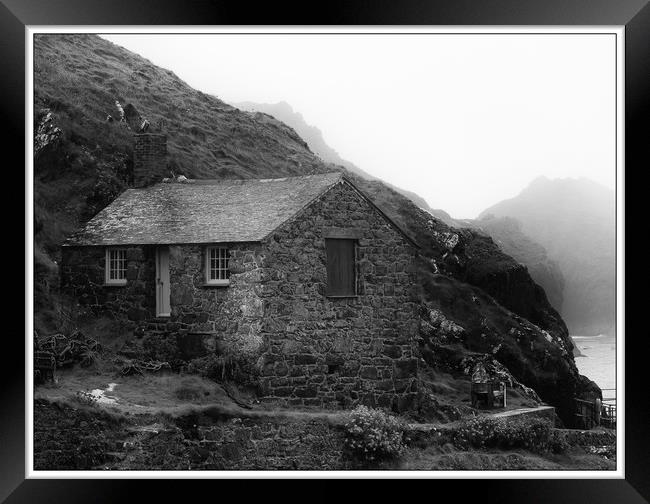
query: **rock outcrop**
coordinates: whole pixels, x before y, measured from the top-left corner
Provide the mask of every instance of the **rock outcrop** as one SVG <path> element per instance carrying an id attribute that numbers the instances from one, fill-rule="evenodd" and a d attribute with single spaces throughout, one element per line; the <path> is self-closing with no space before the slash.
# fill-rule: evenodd
<path id="1" fill-rule="evenodd" d="M 53 114 L 50 109 L 45 108 L 40 110 L 36 120 L 36 130 L 34 136 L 34 155 L 38 156 L 41 151 L 47 147 L 54 148 L 62 136 L 62 129 L 55 125 Z"/>

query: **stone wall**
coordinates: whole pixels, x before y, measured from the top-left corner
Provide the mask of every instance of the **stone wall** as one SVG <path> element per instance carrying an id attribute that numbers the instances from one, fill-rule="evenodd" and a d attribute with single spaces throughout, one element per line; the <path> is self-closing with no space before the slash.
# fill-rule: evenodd
<path id="1" fill-rule="evenodd" d="M 402 411 L 413 406 L 417 390 L 417 351 L 415 341 L 418 326 L 414 271 L 415 248 L 378 211 L 349 184 L 341 182 L 290 222 L 285 224 L 269 238 L 261 271 L 260 296 L 265 305 L 261 331 L 266 343 L 260 364 L 262 389 L 269 400 L 292 406 L 349 407 L 359 403 Z M 357 247 L 357 270 L 358 296 L 349 298 L 332 298 L 325 295 L 327 277 L 324 233 L 326 229 L 355 229 L 359 236 Z"/>
<path id="2" fill-rule="evenodd" d="M 122 420 L 98 408 L 92 409 L 77 409 L 65 404 L 55 403 L 36 399 L 34 403 L 34 431 L 33 442 L 34 452 L 33 465 L 35 470 L 77 470 L 92 469 L 111 460 L 109 454 L 122 448 L 122 441 L 127 435 Z"/>
<path id="3" fill-rule="evenodd" d="M 324 420 L 302 420 L 271 418 L 267 419 L 249 418 L 235 418 L 215 425 L 201 425 L 197 427 L 197 437 L 190 449 L 190 457 L 193 468 L 219 470 L 235 469 L 240 470 L 340 470 L 347 469 L 352 463 L 351 458 L 344 456 L 344 433 L 341 427 L 332 425 Z"/>
<path id="4" fill-rule="evenodd" d="M 257 418 L 231 417 L 216 420 L 204 416 L 170 419 L 162 425 L 157 417 L 118 417 L 95 407 L 76 408 L 70 405 L 38 400 L 34 402 L 34 470 L 264 470 L 341 470 L 355 468 L 356 461 L 345 452 L 343 428 L 319 417 L 303 419 L 271 416 Z"/>
<path id="5" fill-rule="evenodd" d="M 167 327 L 170 331 L 188 331 L 214 334 L 220 354 L 248 359 L 254 363 L 262 350 L 263 343 L 260 331 L 263 315 L 263 305 L 258 293 L 261 280 L 260 267 L 264 257 L 262 244 L 222 244 L 229 247 L 230 255 L 229 263 L 230 279 L 230 286 L 205 286 L 205 246 L 195 245 L 170 246 L 171 317 Z"/>
<path id="6" fill-rule="evenodd" d="M 155 247 L 127 247 L 127 285 L 105 285 L 105 247 L 62 247 L 62 259 L 60 269 L 62 291 L 74 297 L 80 304 L 96 313 L 110 316 L 127 322 L 132 328 L 139 322 L 155 316 Z"/>

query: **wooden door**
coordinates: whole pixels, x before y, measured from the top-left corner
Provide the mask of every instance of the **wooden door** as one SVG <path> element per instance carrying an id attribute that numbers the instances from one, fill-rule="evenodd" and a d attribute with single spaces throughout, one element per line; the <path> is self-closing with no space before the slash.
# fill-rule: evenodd
<path id="1" fill-rule="evenodd" d="M 170 304 L 170 292 L 169 269 L 169 248 L 166 246 L 160 246 L 156 248 L 156 316 L 170 316 L 171 311 Z"/>
<path id="2" fill-rule="evenodd" d="M 354 296 L 356 293 L 355 282 L 355 241 L 351 239 L 332 239 L 328 238 L 325 240 L 326 246 L 327 274 L 327 296 L 340 297 Z"/>

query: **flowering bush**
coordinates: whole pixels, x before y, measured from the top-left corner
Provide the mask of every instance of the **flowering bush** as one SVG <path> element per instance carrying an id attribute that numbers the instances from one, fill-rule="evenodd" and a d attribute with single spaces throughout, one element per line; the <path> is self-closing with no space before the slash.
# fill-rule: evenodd
<path id="1" fill-rule="evenodd" d="M 513 448 L 522 448 L 533 451 L 544 452 L 549 450 L 558 453 L 566 450 L 567 445 L 553 429 L 550 421 L 541 418 L 529 417 L 523 417 L 509 420 L 489 417 L 476 417 L 461 423 L 454 435 L 454 444 L 465 449 L 470 446 L 479 447 L 494 447 L 506 449 Z"/>
<path id="2" fill-rule="evenodd" d="M 365 406 L 359 406 L 350 412 L 350 420 L 345 424 L 346 438 L 346 444 L 356 456 L 364 460 L 372 461 L 400 456 L 404 449 L 404 433 L 406 425 L 402 420 L 386 413 L 381 410 L 369 408 Z"/>
<path id="3" fill-rule="evenodd" d="M 564 453 L 569 449 L 570 445 L 565 436 L 557 430 L 553 430 L 549 442 L 549 448 L 551 452 L 556 453 Z"/>
<path id="4" fill-rule="evenodd" d="M 496 420 L 492 418 L 479 416 L 462 422 L 459 427 L 454 433 L 454 444 L 462 448 L 468 448 L 469 446 L 480 447 L 492 446 L 495 436 Z"/>

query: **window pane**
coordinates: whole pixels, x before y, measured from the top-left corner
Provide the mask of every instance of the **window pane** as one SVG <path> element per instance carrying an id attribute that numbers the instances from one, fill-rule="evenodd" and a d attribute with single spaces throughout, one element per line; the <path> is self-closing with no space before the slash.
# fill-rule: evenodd
<path id="1" fill-rule="evenodd" d="M 228 249 L 220 247 L 209 247 L 207 253 L 209 259 L 207 265 L 208 270 L 207 273 L 207 278 L 210 280 L 223 280 L 228 278 L 228 274 L 227 270 L 228 266 Z"/>
<path id="2" fill-rule="evenodd" d="M 126 278 L 127 261 L 126 256 L 126 249 L 109 249 L 107 253 L 107 276 L 108 280 L 125 280 Z"/>

